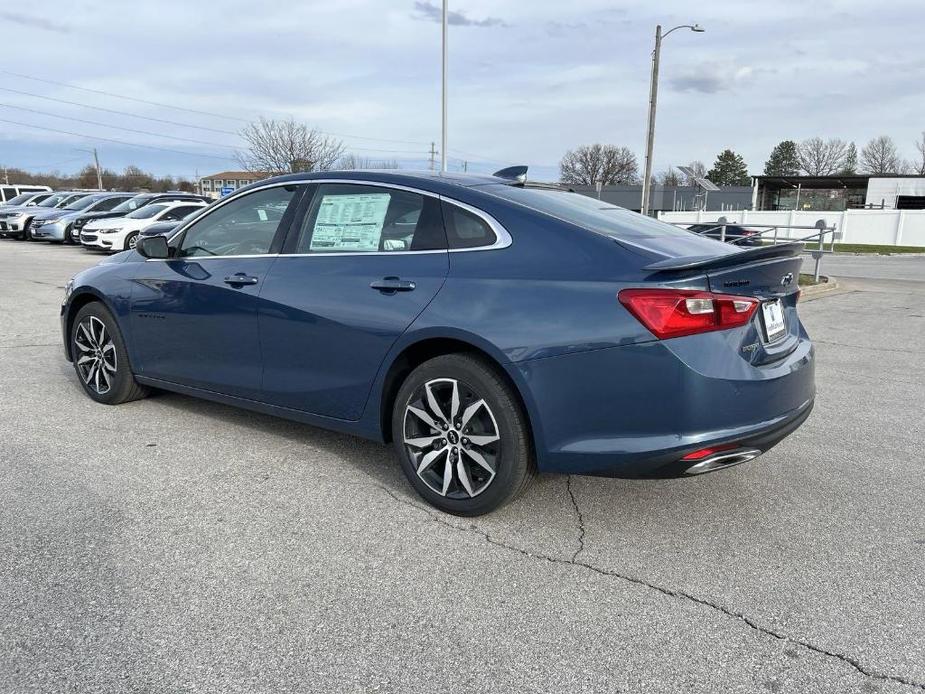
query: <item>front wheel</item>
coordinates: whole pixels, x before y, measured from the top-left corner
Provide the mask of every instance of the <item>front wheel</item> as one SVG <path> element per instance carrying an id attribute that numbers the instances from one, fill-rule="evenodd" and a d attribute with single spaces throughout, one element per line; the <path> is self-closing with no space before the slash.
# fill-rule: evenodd
<path id="1" fill-rule="evenodd" d="M 137 244 L 139 236 L 139 232 L 133 232 L 126 237 L 123 250 L 134 250 Z"/>
<path id="2" fill-rule="evenodd" d="M 91 302 L 80 309 L 74 319 L 71 334 L 71 354 L 75 370 L 82 386 L 87 395 L 97 402 L 114 405 L 145 397 L 149 390 L 137 383 L 131 371 L 127 351 L 116 321 L 110 312 L 100 302 Z"/>
<path id="3" fill-rule="evenodd" d="M 401 461 L 402 468 L 413 487 L 429 503 L 443 511 L 462 516 L 475 516 L 490 512 L 513 499 L 525 489 L 535 474 L 526 416 L 513 390 L 491 364 L 481 358 L 465 354 L 452 354 L 434 358 L 422 364 L 409 374 L 399 391 L 393 407 L 392 424 L 393 441 Z"/>

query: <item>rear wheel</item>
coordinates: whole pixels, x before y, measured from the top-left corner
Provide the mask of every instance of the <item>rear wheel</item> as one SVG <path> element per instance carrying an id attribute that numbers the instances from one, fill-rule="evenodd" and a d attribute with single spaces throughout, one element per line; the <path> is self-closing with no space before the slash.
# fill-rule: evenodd
<path id="1" fill-rule="evenodd" d="M 420 365 L 405 380 L 395 400 L 392 415 L 393 440 L 405 474 L 416 491 L 433 506 L 454 515 L 473 516 L 488 513 L 513 499 L 526 488 L 535 473 L 526 418 L 512 389 L 487 361 L 467 354 L 451 354 L 432 359 Z"/>
<path id="2" fill-rule="evenodd" d="M 100 403 L 114 405 L 145 397 L 149 390 L 136 382 L 131 371 L 127 351 L 117 324 L 110 312 L 100 302 L 92 302 L 81 308 L 74 320 L 71 335 L 71 354 L 75 370 L 82 386 L 88 396 Z"/>

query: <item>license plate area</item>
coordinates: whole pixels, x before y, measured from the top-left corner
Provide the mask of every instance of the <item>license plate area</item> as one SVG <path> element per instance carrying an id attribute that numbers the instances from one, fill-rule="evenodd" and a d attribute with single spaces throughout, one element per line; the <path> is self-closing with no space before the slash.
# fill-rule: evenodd
<path id="1" fill-rule="evenodd" d="M 766 342 L 773 342 L 784 336 L 787 332 L 785 319 L 782 304 L 779 298 L 774 300 L 762 303 L 761 308 L 762 320 Z"/>

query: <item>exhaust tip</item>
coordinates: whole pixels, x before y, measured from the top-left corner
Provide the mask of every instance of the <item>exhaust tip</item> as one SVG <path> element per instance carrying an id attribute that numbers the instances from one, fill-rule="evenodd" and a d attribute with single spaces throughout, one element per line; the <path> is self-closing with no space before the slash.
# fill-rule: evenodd
<path id="1" fill-rule="evenodd" d="M 684 475 L 698 475 L 723 469 L 753 460 L 762 454 L 762 450 L 751 448 L 726 448 L 718 450 L 705 449 L 706 453 L 702 455 L 697 452 L 684 457 L 682 461 L 694 460 L 693 464 L 685 470 Z"/>

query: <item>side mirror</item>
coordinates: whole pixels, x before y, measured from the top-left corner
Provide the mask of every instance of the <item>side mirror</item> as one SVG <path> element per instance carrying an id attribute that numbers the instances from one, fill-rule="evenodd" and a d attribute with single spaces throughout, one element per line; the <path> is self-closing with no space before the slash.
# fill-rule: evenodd
<path id="1" fill-rule="evenodd" d="M 146 258 L 157 259 L 167 259 L 169 256 L 169 249 L 166 237 L 157 234 L 157 236 L 143 237 L 138 240 L 135 249 L 139 254 Z"/>

